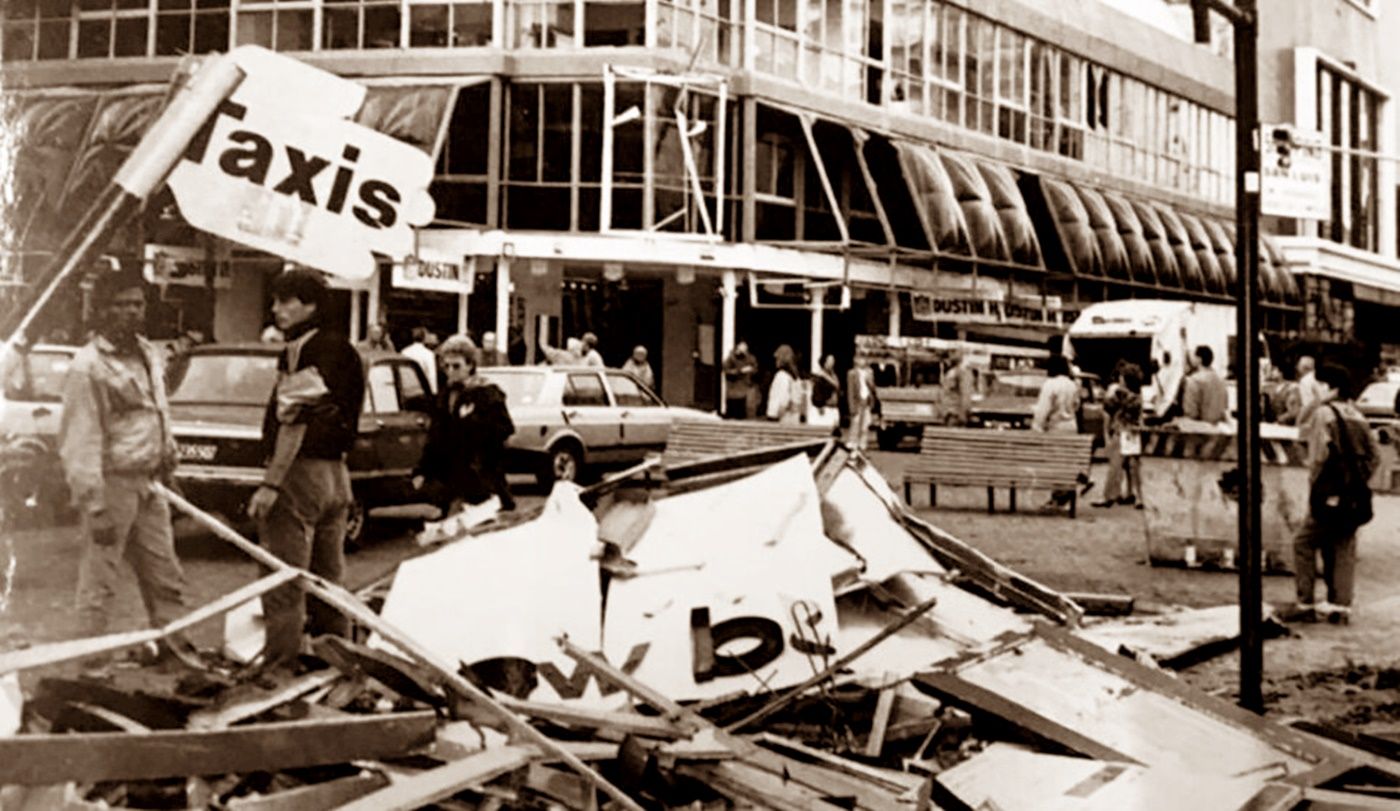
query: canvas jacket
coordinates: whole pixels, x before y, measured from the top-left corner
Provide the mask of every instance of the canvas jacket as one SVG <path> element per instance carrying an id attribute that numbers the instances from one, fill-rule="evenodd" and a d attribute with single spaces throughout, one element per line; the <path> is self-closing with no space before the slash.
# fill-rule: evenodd
<path id="1" fill-rule="evenodd" d="M 165 389 L 162 353 L 145 338 L 137 338 L 138 355 L 119 354 L 114 344 L 99 335 L 78 351 L 65 379 L 63 390 L 64 407 L 59 434 L 59 454 L 74 503 L 98 509 L 105 503 L 105 476 L 112 474 L 156 475 L 164 466 L 173 465 L 176 456 Z"/>

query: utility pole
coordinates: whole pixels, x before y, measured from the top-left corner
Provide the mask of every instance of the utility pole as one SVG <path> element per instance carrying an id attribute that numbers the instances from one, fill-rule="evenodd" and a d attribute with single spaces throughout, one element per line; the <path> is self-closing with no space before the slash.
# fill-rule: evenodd
<path id="1" fill-rule="evenodd" d="M 1238 542 L 1240 621 L 1240 682 L 1238 703 L 1247 710 L 1263 712 L 1262 681 L 1263 660 L 1262 611 L 1261 474 L 1259 427 L 1260 419 L 1260 372 L 1258 362 L 1258 265 L 1260 190 L 1260 166 L 1257 65 L 1258 15 L 1256 0 L 1238 0 L 1233 4 L 1220 0 L 1191 0 L 1196 42 L 1209 42 L 1209 16 L 1212 11 L 1221 14 L 1233 24 L 1236 118 L 1236 259 L 1238 272 L 1236 349 L 1238 389 L 1238 457 L 1241 476 L 1238 513 Z"/>

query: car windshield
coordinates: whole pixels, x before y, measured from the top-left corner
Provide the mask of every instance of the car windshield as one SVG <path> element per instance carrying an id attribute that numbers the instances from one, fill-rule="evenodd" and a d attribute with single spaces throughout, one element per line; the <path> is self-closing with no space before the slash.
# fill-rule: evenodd
<path id="1" fill-rule="evenodd" d="M 1358 405 L 1365 406 L 1377 406 L 1387 408 L 1394 408 L 1397 396 L 1400 391 L 1400 383 L 1385 381 L 1373 383 L 1366 387 L 1357 401 Z"/>
<path id="2" fill-rule="evenodd" d="M 65 352 L 34 350 L 23 356 L 26 362 L 22 363 L 17 360 L 7 369 L 4 382 L 5 397 L 12 400 L 24 400 L 38 402 L 57 402 L 61 400 L 63 382 L 74 356 Z"/>
<path id="3" fill-rule="evenodd" d="M 197 354 L 188 358 L 184 372 L 169 399 L 172 404 L 262 405 L 266 403 L 276 383 L 277 356 L 269 354 Z"/>
<path id="4" fill-rule="evenodd" d="M 508 405 L 519 406 L 537 405 L 546 375 L 538 372 L 485 370 L 480 375 L 504 391 Z"/>

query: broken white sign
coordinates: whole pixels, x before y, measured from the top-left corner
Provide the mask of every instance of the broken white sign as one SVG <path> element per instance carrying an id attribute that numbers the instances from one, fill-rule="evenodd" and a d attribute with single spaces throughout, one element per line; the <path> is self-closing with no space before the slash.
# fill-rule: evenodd
<path id="1" fill-rule="evenodd" d="M 349 120 L 363 103 L 365 87 L 257 46 L 241 46 L 230 54 L 247 77 L 194 139 L 168 180 L 183 216 L 197 228 L 342 277 L 361 280 L 374 274 L 376 252 L 398 260 L 413 253 L 413 225 L 428 224 L 435 207 L 427 191 L 433 172 L 432 158 L 422 150 Z"/>

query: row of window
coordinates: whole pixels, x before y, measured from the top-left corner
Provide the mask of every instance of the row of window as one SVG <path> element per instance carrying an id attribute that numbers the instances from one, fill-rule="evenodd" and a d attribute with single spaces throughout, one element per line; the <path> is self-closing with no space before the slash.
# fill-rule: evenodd
<path id="1" fill-rule="evenodd" d="M 1360 84 L 1349 76 L 1320 62 L 1316 71 L 1318 108 L 1317 127 L 1330 149 L 1331 194 L 1329 219 L 1320 224 L 1320 237 L 1370 251 L 1377 251 L 1378 241 L 1378 117 L 1381 99 L 1376 92 Z"/>
<path id="2" fill-rule="evenodd" d="M 755 40 L 750 47 L 753 68 L 846 98 L 882 104 L 1083 161 L 1108 172 L 1225 203 L 1232 199 L 1232 120 L 1195 103 L 1107 69 L 943 0 L 755 0 Z M 285 51 L 492 46 L 498 43 L 518 49 L 645 45 L 647 0 L 214 0 L 13 0 L 3 10 L 3 60 L 12 61 L 204 53 L 250 42 Z M 689 51 L 699 64 L 744 65 L 741 0 L 648 0 L 654 5 L 656 45 Z"/>

